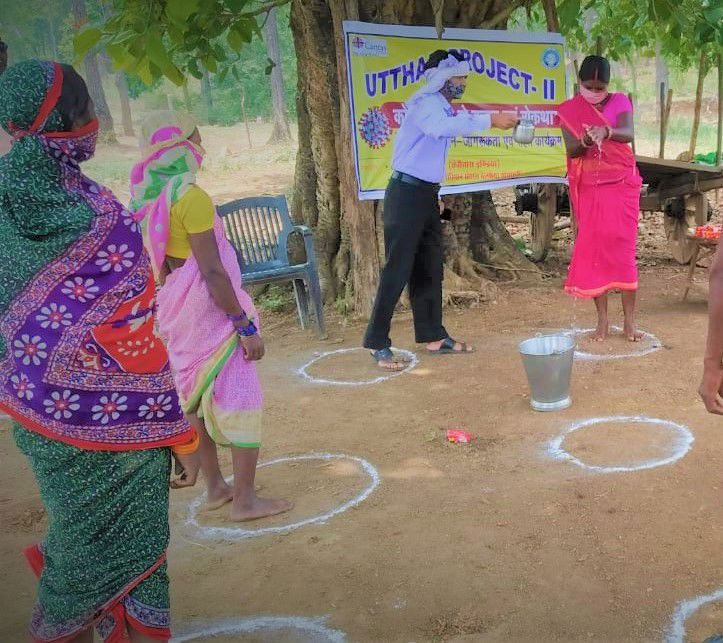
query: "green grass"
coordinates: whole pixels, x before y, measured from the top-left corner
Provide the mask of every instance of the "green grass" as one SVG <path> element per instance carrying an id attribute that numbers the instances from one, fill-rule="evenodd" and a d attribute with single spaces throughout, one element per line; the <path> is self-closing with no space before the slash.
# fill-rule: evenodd
<path id="1" fill-rule="evenodd" d="M 671 117 L 666 138 L 666 151 L 668 144 L 676 148 L 682 147 L 687 148 L 690 138 L 693 118 L 679 117 Z M 696 149 L 697 153 L 707 153 L 715 150 L 717 143 L 717 126 L 713 123 L 701 123 L 699 128 Z M 659 141 L 659 126 L 655 123 L 636 123 L 636 138 L 655 141 Z M 670 157 L 670 151 L 665 155 Z"/>
<path id="2" fill-rule="evenodd" d="M 272 284 L 257 298 L 257 302 L 260 308 L 269 312 L 277 313 L 280 312 L 286 312 L 292 310 L 295 305 L 291 285 L 289 284 L 283 286 Z"/>

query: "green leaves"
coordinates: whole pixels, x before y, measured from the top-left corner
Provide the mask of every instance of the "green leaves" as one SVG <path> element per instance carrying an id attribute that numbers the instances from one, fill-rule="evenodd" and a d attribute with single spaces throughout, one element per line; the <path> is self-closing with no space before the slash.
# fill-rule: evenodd
<path id="1" fill-rule="evenodd" d="M 243 47 L 244 43 L 244 39 L 239 31 L 235 29 L 230 29 L 227 36 L 227 40 L 230 47 L 235 51 L 240 52 Z"/>
<path id="2" fill-rule="evenodd" d="M 229 45 L 234 51 L 239 52 L 245 44 L 249 44 L 252 40 L 253 34 L 255 30 L 256 22 L 251 20 L 243 21 L 239 20 L 232 25 L 228 31 L 227 40 Z"/>
<path id="3" fill-rule="evenodd" d="M 203 75 L 199 68 L 196 59 L 190 59 L 187 64 L 187 68 L 190 74 L 197 79 L 202 79 Z"/>
<path id="4" fill-rule="evenodd" d="M 103 25 L 83 30 L 74 39 L 75 55 L 80 59 L 97 46 L 105 47 L 116 69 L 121 69 L 139 78 L 147 85 L 164 76 L 177 85 L 183 85 L 186 74 L 202 79 L 204 69 L 213 74 L 223 74 L 224 80 L 229 73 L 238 74 L 233 58 L 252 42 L 255 34 L 260 36 L 258 19 L 263 19 L 265 7 L 270 7 L 270 0 L 143 0 L 126 0 L 115 4 L 116 11 Z M 265 70 L 270 73 L 274 65 L 268 65 Z M 579 3 L 581 0 L 566 0 Z"/>
<path id="5" fill-rule="evenodd" d="M 103 34 L 101 30 L 97 28 L 87 28 L 80 32 L 74 37 L 73 41 L 75 52 L 76 62 L 81 62 L 88 52 L 99 43 Z"/>
<path id="6" fill-rule="evenodd" d="M 652 20 L 663 23 L 669 21 L 673 12 L 673 8 L 669 0 L 650 0 L 649 9 L 649 15 Z"/>
<path id="7" fill-rule="evenodd" d="M 170 20 L 180 25 L 184 24 L 191 16 L 194 12 L 198 10 L 200 0 L 168 0 L 166 4 L 166 12 Z"/>
<path id="8" fill-rule="evenodd" d="M 171 59 L 163 43 L 163 40 L 160 34 L 154 30 L 150 30 L 146 37 L 146 50 L 148 58 L 165 76 L 175 84 L 179 86 L 184 83 L 184 76 Z"/>
<path id="9" fill-rule="evenodd" d="M 702 49 L 720 47 L 723 43 L 723 1 L 715 0 L 558 0 L 558 11 L 562 31 L 566 38 L 568 47 L 582 51 L 592 51 L 597 37 L 602 37 L 605 54 L 615 60 L 623 59 L 636 52 L 652 56 L 655 43 L 660 41 L 667 60 L 684 70 L 697 63 Z"/>
<path id="10" fill-rule="evenodd" d="M 562 0 L 559 5 L 558 12 L 561 28 L 564 32 L 573 28 L 579 23 L 581 8 L 580 0 Z"/>
<path id="11" fill-rule="evenodd" d="M 249 0 L 225 0 L 225 4 L 231 11 L 239 13 L 242 12 L 245 7 L 249 4 Z"/>

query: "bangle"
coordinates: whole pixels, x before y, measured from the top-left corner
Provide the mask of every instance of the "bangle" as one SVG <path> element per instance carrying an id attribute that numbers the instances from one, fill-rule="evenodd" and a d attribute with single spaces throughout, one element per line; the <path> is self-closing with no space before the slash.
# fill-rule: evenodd
<path id="1" fill-rule="evenodd" d="M 242 311 L 242 313 L 238 315 L 227 314 L 227 318 L 232 322 L 235 323 L 244 321 L 247 319 L 247 315 L 245 311 Z"/>
<path id="2" fill-rule="evenodd" d="M 606 126 L 606 139 L 611 139 L 613 134 L 613 128 L 609 126 Z"/>
<path id="3" fill-rule="evenodd" d="M 252 321 L 249 320 L 249 324 L 245 326 L 235 328 L 236 333 L 241 337 L 249 337 L 257 334 L 258 330 Z"/>

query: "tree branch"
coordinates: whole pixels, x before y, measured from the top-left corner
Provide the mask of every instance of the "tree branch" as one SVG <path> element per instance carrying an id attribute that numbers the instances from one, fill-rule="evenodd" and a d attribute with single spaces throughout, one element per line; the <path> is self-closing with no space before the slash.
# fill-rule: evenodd
<path id="1" fill-rule="evenodd" d="M 507 20 L 512 13 L 517 9 L 523 6 L 526 6 L 530 0 L 515 0 L 509 3 L 505 8 L 489 19 L 480 24 L 480 28 L 495 28 Z"/>
<path id="2" fill-rule="evenodd" d="M 484 0 L 483 4 L 477 7 L 477 11 L 473 18 L 475 18 L 471 25 L 479 25 L 484 21 L 484 17 L 488 14 L 494 3 L 494 0 Z"/>
<path id="3" fill-rule="evenodd" d="M 443 16 L 445 0 L 429 0 L 433 11 L 436 30 L 439 38 L 441 39 L 444 31 Z"/>
<path id="4" fill-rule="evenodd" d="M 245 17 L 255 17 L 262 14 L 268 14 L 272 9 L 280 7 L 290 3 L 292 0 L 275 0 L 267 3 L 261 7 L 255 10 L 241 14 Z"/>
<path id="5" fill-rule="evenodd" d="M 551 32 L 560 32 L 560 26 L 555 0 L 543 0 L 543 5 L 546 18 L 547 30 Z"/>

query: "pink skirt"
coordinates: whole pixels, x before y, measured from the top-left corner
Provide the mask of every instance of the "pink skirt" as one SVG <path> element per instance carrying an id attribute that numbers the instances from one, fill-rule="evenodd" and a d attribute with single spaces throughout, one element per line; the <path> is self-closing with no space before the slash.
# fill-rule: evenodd
<path id="1" fill-rule="evenodd" d="M 636 259 L 636 247 L 638 227 L 641 178 L 636 175 L 618 182 L 593 185 L 582 181 L 578 184 L 577 197 L 574 207 L 578 230 L 564 291 L 573 296 L 583 298 L 594 298 L 613 290 L 638 290 L 638 273 Z"/>

